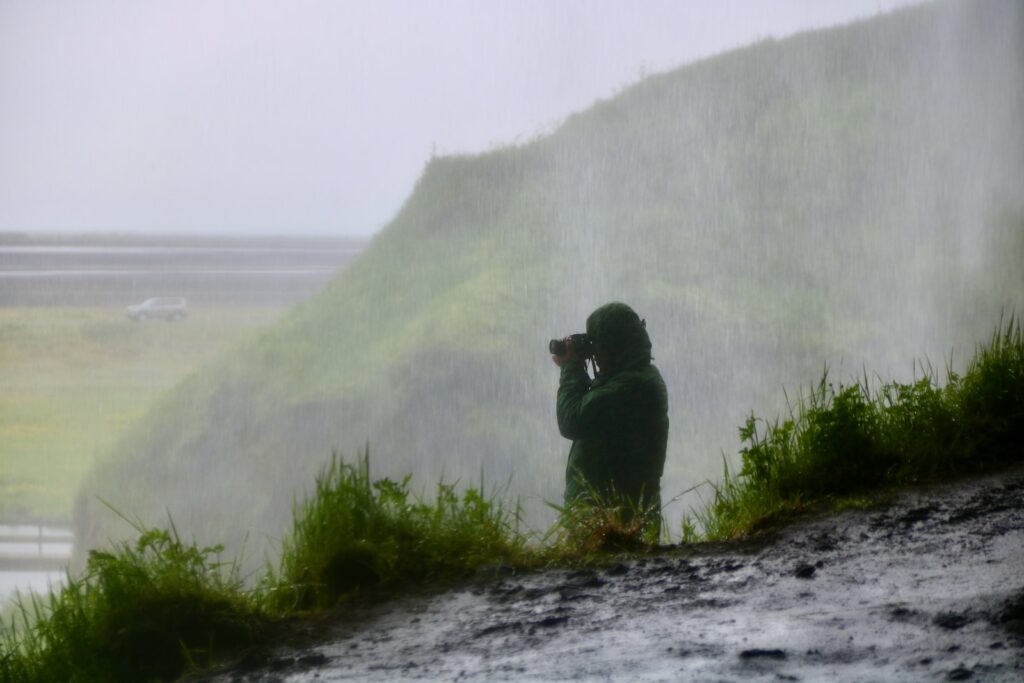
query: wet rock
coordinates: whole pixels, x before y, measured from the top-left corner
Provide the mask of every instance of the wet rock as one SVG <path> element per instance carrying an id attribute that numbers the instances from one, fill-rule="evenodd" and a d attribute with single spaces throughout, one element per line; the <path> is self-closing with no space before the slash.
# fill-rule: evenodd
<path id="1" fill-rule="evenodd" d="M 948 519 L 949 524 L 959 524 L 974 520 L 980 517 L 1008 510 L 1012 510 L 1017 503 L 1006 487 L 993 492 L 982 492 L 973 497 Z"/>
<path id="2" fill-rule="evenodd" d="M 895 521 L 905 525 L 909 525 L 929 519 L 940 509 L 935 505 L 928 505 L 910 510 Z"/>
<path id="3" fill-rule="evenodd" d="M 514 584 L 501 584 L 491 588 L 491 598 L 495 603 L 503 604 L 517 600 L 524 589 L 522 585 Z"/>
<path id="4" fill-rule="evenodd" d="M 295 664 L 295 660 L 289 657 L 272 659 L 267 667 L 271 671 L 282 671 L 291 667 Z"/>
<path id="5" fill-rule="evenodd" d="M 698 572 L 698 567 L 685 559 L 681 559 L 676 566 L 678 571 L 687 573 L 692 574 Z"/>
<path id="6" fill-rule="evenodd" d="M 300 671 L 301 660 L 275 674 L 271 658 L 253 662 L 260 671 L 245 680 L 267 683 L 274 678 L 311 681 L 323 670 L 323 680 L 363 680 L 373 683 L 433 680 L 582 680 L 585 671 L 607 670 L 612 680 L 662 679 L 676 670 L 689 680 L 824 680 L 1017 680 L 1024 638 L 1012 630 L 1024 626 L 1024 591 L 1019 578 L 1024 496 L 1018 497 L 1017 512 L 985 515 L 957 530 L 944 523 L 949 512 L 960 509 L 982 482 L 950 485 L 935 506 L 921 493 L 907 504 L 890 506 L 887 533 L 864 532 L 877 511 L 844 511 L 837 520 L 808 518 L 770 544 L 745 547 L 730 545 L 693 549 L 687 557 L 609 558 L 609 566 L 554 570 L 478 583 L 480 592 L 458 591 L 405 598 L 382 604 L 353 621 L 332 644 L 318 647 L 331 661 Z M 766 628 L 774 618 L 803 619 L 811 606 L 815 617 L 813 643 L 781 637 L 773 649 Z M 632 657 L 621 633 L 654 625 L 660 636 L 647 642 L 644 657 Z M 934 587 L 920 586 L 921 569 L 951 566 L 950 576 L 933 576 Z M 937 510 L 926 523 L 900 524 L 900 519 L 923 517 L 925 508 Z M 987 541 L 1003 527 L 1016 536 L 998 544 Z M 964 585 L 962 577 L 974 572 L 985 589 Z M 789 581 L 800 567 L 813 576 L 814 581 Z M 277 656 L 294 661 L 300 654 L 287 645 Z M 360 649 L 349 650 L 354 628 Z M 405 662 L 417 662 L 419 667 L 407 671 Z M 381 636 L 395 633 L 393 643 Z M 761 608 L 772 610 L 758 619 Z"/>
<path id="7" fill-rule="evenodd" d="M 828 532 L 817 534 L 812 534 L 808 539 L 810 545 L 816 552 L 828 552 L 836 549 L 838 543 L 838 539 Z"/>
<path id="8" fill-rule="evenodd" d="M 258 652 L 249 652 L 236 665 L 236 670 L 241 673 L 247 673 L 267 665 L 269 658 L 266 653 Z"/>
<path id="9" fill-rule="evenodd" d="M 711 597 L 713 598 L 700 598 L 690 601 L 688 604 L 694 608 L 701 609 L 722 609 L 730 607 L 738 602 L 736 599 L 730 599 Z"/>
<path id="10" fill-rule="evenodd" d="M 568 623 L 570 618 L 568 615 L 550 615 L 534 623 L 533 626 L 547 628 L 564 625 Z"/>
<path id="11" fill-rule="evenodd" d="M 549 615 L 531 624 L 526 633 L 530 635 L 535 635 L 538 629 L 548 629 L 567 625 L 571 619 L 568 615 Z"/>
<path id="12" fill-rule="evenodd" d="M 572 584 L 572 588 L 599 588 L 607 584 L 607 582 L 599 577 L 595 573 L 587 577 L 583 578 Z"/>
<path id="13" fill-rule="evenodd" d="M 646 573 L 649 575 L 669 574 L 674 573 L 677 571 L 675 567 L 667 563 L 659 563 L 654 566 L 649 568 Z"/>
<path id="14" fill-rule="evenodd" d="M 592 572 L 577 572 L 570 576 L 573 580 L 567 583 L 559 585 L 556 589 L 560 601 L 567 602 L 593 598 L 595 596 L 586 589 L 599 589 L 608 583 Z"/>
<path id="15" fill-rule="evenodd" d="M 557 592 L 558 588 L 556 587 L 540 587 L 536 588 L 531 588 L 523 590 L 519 598 L 526 601 L 534 601 L 542 599 L 554 592 Z"/>
<path id="16" fill-rule="evenodd" d="M 707 645 L 693 642 L 684 642 L 677 646 L 669 646 L 666 651 L 679 658 L 701 657 L 707 659 L 716 659 L 721 658 L 722 654 L 721 650 Z"/>
<path id="17" fill-rule="evenodd" d="M 320 653 L 313 653 L 297 658 L 295 661 L 298 666 L 304 668 L 311 668 L 323 666 L 329 663 L 330 659 L 326 656 Z"/>
<path id="18" fill-rule="evenodd" d="M 948 630 L 958 630 L 972 621 L 970 618 L 964 615 L 952 612 L 948 612 L 937 615 L 933 621 L 935 625 Z"/>
<path id="19" fill-rule="evenodd" d="M 491 625 L 480 630 L 475 635 L 476 638 L 484 637 L 498 633 L 523 631 L 524 627 L 522 623 L 518 621 L 514 621 Z"/>
<path id="20" fill-rule="evenodd" d="M 917 613 L 916 611 L 901 605 L 898 605 L 893 607 L 889 610 L 888 615 L 893 621 L 903 622 L 911 620 Z"/>
<path id="21" fill-rule="evenodd" d="M 812 579 L 816 571 L 816 567 L 810 564 L 802 563 L 797 566 L 794 572 L 794 577 L 802 579 Z"/>
<path id="22" fill-rule="evenodd" d="M 1022 593 L 1008 603 L 998 617 L 998 621 L 1010 632 L 1020 635 L 1024 635 L 1024 593 Z"/>
<path id="23" fill-rule="evenodd" d="M 597 576 L 595 571 L 588 569 L 580 569 L 572 572 L 568 574 L 568 578 L 573 581 L 586 580 Z"/>
<path id="24" fill-rule="evenodd" d="M 616 563 L 605 570 L 609 576 L 620 576 L 625 574 L 630 571 L 630 567 L 623 563 Z"/>
<path id="25" fill-rule="evenodd" d="M 883 513 L 874 516 L 870 519 L 869 524 L 870 529 L 875 530 L 888 530 L 891 526 L 893 521 L 889 514 Z"/>
<path id="26" fill-rule="evenodd" d="M 580 601 L 595 601 L 600 599 L 600 596 L 585 592 L 570 590 L 560 591 L 558 599 L 561 602 L 565 602 L 572 603 Z"/>
<path id="27" fill-rule="evenodd" d="M 496 564 L 494 565 L 489 565 L 481 568 L 477 571 L 483 576 L 496 577 L 509 577 L 516 576 L 521 572 L 517 568 L 502 564 Z"/>
<path id="28" fill-rule="evenodd" d="M 740 652 L 740 658 L 744 660 L 770 659 L 771 660 L 783 660 L 787 658 L 786 653 L 780 649 L 749 649 Z"/>

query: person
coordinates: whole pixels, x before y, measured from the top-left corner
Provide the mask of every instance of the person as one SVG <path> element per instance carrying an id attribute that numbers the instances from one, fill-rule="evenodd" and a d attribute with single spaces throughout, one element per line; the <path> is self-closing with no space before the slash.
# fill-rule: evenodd
<path id="1" fill-rule="evenodd" d="M 586 370 L 586 359 L 570 337 L 565 338 L 565 352 L 551 357 L 561 371 L 556 410 L 559 430 L 562 436 L 572 440 L 566 473 L 565 504 L 567 508 L 582 503 L 626 503 L 628 515 L 637 510 L 642 511 L 648 523 L 656 525 L 660 522 L 660 483 L 665 461 L 669 426 L 667 390 L 659 370 L 652 364 L 651 345 L 644 321 L 625 303 L 613 302 L 600 307 L 587 318 L 586 329 L 596 367 L 595 377 L 592 381 Z"/>

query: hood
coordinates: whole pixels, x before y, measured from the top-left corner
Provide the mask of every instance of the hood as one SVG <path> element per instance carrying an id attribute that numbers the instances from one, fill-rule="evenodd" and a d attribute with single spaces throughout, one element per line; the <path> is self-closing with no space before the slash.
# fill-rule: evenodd
<path id="1" fill-rule="evenodd" d="M 620 302 L 612 302 L 599 307 L 587 318 L 586 331 L 591 338 L 606 349 L 614 362 L 614 367 L 619 371 L 651 362 L 651 343 L 646 330 L 646 324 L 630 306 Z"/>

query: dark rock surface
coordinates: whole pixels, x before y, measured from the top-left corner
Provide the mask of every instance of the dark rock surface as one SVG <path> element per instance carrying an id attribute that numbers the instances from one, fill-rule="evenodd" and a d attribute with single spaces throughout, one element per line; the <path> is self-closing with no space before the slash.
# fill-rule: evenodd
<path id="1" fill-rule="evenodd" d="M 478 579 L 457 589 L 355 608 L 316 626 L 317 646 L 280 648 L 257 666 L 235 666 L 195 680 L 270 682 L 343 681 L 805 681 L 1024 680 L 1024 470 L 903 493 L 884 506 L 809 518 L 755 540 L 676 549 L 657 556 L 614 561 L 604 568 L 546 572 Z"/>

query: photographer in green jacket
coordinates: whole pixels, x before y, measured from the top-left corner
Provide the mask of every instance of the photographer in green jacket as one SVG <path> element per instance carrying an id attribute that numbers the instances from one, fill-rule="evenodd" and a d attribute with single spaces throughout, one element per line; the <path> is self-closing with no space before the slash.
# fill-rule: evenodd
<path id="1" fill-rule="evenodd" d="M 585 335 L 575 335 L 550 342 L 551 359 L 562 369 L 557 397 L 557 420 L 561 436 L 573 440 L 566 475 L 565 502 L 567 507 L 580 503 L 625 503 L 631 511 L 640 510 L 652 525 L 660 522 L 660 483 L 665 461 L 668 429 L 667 390 L 659 371 L 651 362 L 651 344 L 644 321 L 626 304 L 616 302 L 601 306 L 587 318 Z M 596 366 L 593 381 L 588 374 L 585 364 L 591 358 Z"/>

